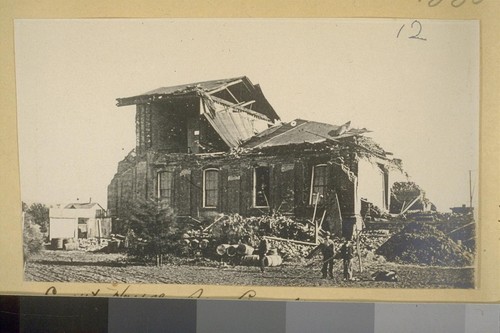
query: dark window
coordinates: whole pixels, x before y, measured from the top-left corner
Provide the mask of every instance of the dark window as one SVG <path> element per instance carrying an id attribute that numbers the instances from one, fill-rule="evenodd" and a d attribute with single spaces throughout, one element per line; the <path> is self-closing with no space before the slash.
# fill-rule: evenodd
<path id="1" fill-rule="evenodd" d="M 168 205 L 172 204 L 173 180 L 173 176 L 172 172 L 167 171 L 163 171 L 163 172 L 158 173 L 158 196 L 162 201 Z"/>
<path id="2" fill-rule="evenodd" d="M 318 195 L 319 195 L 318 204 L 322 203 L 325 199 L 326 195 L 327 179 L 327 165 L 317 165 L 313 167 L 311 185 L 310 204 L 315 206 Z"/>
<path id="3" fill-rule="evenodd" d="M 254 169 L 254 207 L 269 207 L 269 187 L 270 189 L 269 182 L 270 178 L 269 176 L 270 172 L 268 167 L 258 167 Z"/>
<path id="4" fill-rule="evenodd" d="M 218 207 L 219 187 L 219 171 L 215 169 L 208 169 L 204 171 L 204 207 Z"/>

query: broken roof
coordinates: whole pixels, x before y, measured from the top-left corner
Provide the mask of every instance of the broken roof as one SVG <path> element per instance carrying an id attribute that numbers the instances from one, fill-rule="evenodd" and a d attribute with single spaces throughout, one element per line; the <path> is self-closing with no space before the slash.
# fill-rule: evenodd
<path id="1" fill-rule="evenodd" d="M 225 98 L 227 101 L 242 108 L 248 105 L 255 112 L 261 113 L 273 121 L 281 119 L 267 100 L 258 84 L 254 84 L 245 76 L 232 78 L 206 81 L 158 88 L 139 95 L 117 99 L 117 106 L 122 106 L 147 103 L 176 97 L 202 95 L 212 95 L 216 97 L 220 97 L 224 94 L 229 94 L 231 100 L 230 101 Z M 244 90 L 247 97 L 245 100 L 237 100 L 233 93 L 235 89 Z"/>
<path id="2" fill-rule="evenodd" d="M 356 136 L 369 132 L 367 129 L 350 129 L 350 122 L 340 126 L 300 119 L 297 119 L 291 122 L 279 124 L 271 127 L 254 136 L 242 144 L 241 147 L 246 148 L 260 148 L 282 146 L 307 143 L 313 144 L 328 141 L 335 141 L 342 138 Z"/>
<path id="3" fill-rule="evenodd" d="M 193 91 L 200 89 L 204 91 L 211 91 L 228 84 L 236 81 L 241 80 L 246 77 L 235 77 L 226 79 L 214 80 L 192 83 L 173 86 L 165 87 L 158 88 L 144 93 L 139 96 L 150 95 L 158 95 L 181 94 Z"/>

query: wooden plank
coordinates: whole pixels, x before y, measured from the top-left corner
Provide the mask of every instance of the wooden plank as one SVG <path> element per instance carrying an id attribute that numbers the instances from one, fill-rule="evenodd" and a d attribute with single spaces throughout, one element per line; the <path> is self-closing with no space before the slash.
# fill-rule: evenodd
<path id="1" fill-rule="evenodd" d="M 415 198 L 400 214 L 401 215 L 407 212 L 421 197 L 421 194 Z"/>
<path id="2" fill-rule="evenodd" d="M 323 223 L 326 215 L 326 208 L 324 211 L 318 227 L 319 230 L 321 230 L 322 226 Z"/>
<path id="3" fill-rule="evenodd" d="M 244 102 L 240 102 L 238 105 L 238 106 L 243 107 L 245 107 L 252 104 L 256 102 L 255 100 L 249 100 L 251 101 Z"/>
<path id="4" fill-rule="evenodd" d="M 238 105 L 240 102 L 234 95 L 227 86 L 226 89 L 226 90 L 231 96 L 235 101 Z"/>
<path id="5" fill-rule="evenodd" d="M 475 221 L 470 223 L 469 223 L 465 225 L 455 229 L 447 233 L 446 235 L 449 235 L 457 231 L 473 225 L 475 225 Z"/>
<path id="6" fill-rule="evenodd" d="M 287 239 L 277 237 L 267 236 L 262 237 L 271 240 L 288 242 L 305 245 L 309 245 L 313 246 L 318 244 L 317 243 L 300 241 L 295 240 Z"/>

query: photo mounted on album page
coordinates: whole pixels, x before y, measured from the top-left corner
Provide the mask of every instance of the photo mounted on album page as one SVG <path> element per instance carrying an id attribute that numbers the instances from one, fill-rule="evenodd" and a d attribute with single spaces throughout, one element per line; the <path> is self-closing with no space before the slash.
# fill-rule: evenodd
<path id="1" fill-rule="evenodd" d="M 365 298 L 363 290 L 370 292 L 369 299 L 399 298 L 416 293 L 415 299 L 480 294 L 482 273 L 483 193 L 480 189 L 480 110 L 481 54 L 479 20 L 356 18 L 294 19 L 122 19 L 15 19 L 14 24 L 15 75 L 22 237 L 10 245 L 22 254 L 21 285 L 37 293 L 112 296 L 219 297 L 305 299 Z"/>

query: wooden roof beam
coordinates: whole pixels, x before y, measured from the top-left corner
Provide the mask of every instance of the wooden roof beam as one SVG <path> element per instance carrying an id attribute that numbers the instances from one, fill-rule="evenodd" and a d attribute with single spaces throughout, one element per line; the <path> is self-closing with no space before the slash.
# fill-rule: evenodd
<path id="1" fill-rule="evenodd" d="M 239 102 L 241 103 L 237 104 L 237 106 L 244 107 L 245 107 L 252 104 L 256 102 L 255 100 L 250 100 L 252 101 L 243 102 Z"/>
<path id="2" fill-rule="evenodd" d="M 229 89 L 230 88 L 226 87 L 226 90 L 236 102 L 237 106 L 240 102 L 239 101 Z"/>
<path id="3" fill-rule="evenodd" d="M 242 81 L 243 80 L 239 79 L 238 80 L 231 82 L 214 89 L 207 92 L 207 94 L 211 95 L 215 93 L 219 92 L 226 89 L 231 86 L 241 83 Z"/>

